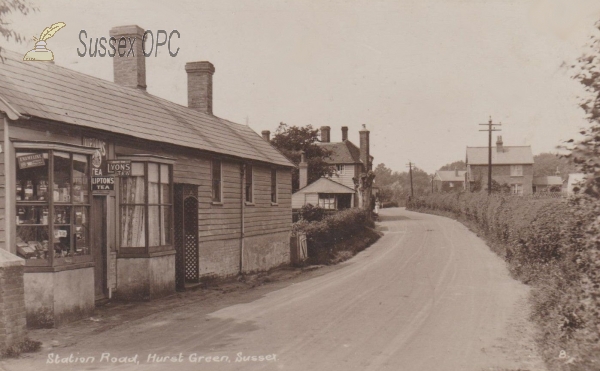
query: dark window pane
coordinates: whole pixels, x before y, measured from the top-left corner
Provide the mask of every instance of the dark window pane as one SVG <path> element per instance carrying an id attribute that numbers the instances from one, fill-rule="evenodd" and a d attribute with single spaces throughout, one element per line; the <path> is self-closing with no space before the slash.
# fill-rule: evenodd
<path id="1" fill-rule="evenodd" d="M 252 202 L 253 200 L 253 169 L 251 165 L 247 165 L 246 168 L 246 188 L 245 186 L 246 194 L 246 201 L 248 202 Z"/>
<path id="2" fill-rule="evenodd" d="M 71 202 L 70 196 L 71 192 L 71 155 L 68 153 L 54 151 L 54 175 L 53 196 L 54 202 L 63 202 L 67 203 Z"/>
<path id="3" fill-rule="evenodd" d="M 212 163 L 212 200 L 216 202 L 221 202 L 221 191 L 222 193 L 221 186 L 222 178 L 221 169 L 222 165 L 220 160 L 213 160 Z"/>
<path id="4" fill-rule="evenodd" d="M 276 203 L 277 201 L 277 171 L 274 169 L 272 169 L 271 172 L 271 202 Z"/>

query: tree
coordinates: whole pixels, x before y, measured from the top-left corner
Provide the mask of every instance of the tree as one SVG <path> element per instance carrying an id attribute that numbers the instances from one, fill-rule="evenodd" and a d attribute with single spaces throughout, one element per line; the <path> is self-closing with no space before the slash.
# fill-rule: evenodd
<path id="1" fill-rule="evenodd" d="M 534 155 L 533 176 L 551 176 L 556 175 L 557 171 L 564 180 L 569 173 L 577 172 L 575 164 L 567 158 L 553 153 L 542 153 L 535 156 Z"/>
<path id="2" fill-rule="evenodd" d="M 301 152 L 304 151 L 308 165 L 308 182 L 309 184 L 317 180 L 321 177 L 334 174 L 330 165 L 324 160 L 331 155 L 331 152 L 318 145 L 319 139 L 319 131 L 310 125 L 304 127 L 290 126 L 282 122 L 271 140 L 271 144 L 277 148 L 280 152 L 297 165 L 301 162 Z M 299 169 L 292 169 L 292 192 L 299 190 Z"/>
<path id="3" fill-rule="evenodd" d="M 0 34 L 8 41 L 12 38 L 19 43 L 25 40 L 25 38 L 13 29 L 11 23 L 6 20 L 11 13 L 20 13 L 27 16 L 32 11 L 37 11 L 37 8 L 32 6 L 28 0 L 0 0 Z"/>
<path id="4" fill-rule="evenodd" d="M 459 170 L 461 171 L 466 170 L 466 165 L 465 161 L 459 160 L 443 166 L 439 169 L 440 171 L 449 170 Z"/>

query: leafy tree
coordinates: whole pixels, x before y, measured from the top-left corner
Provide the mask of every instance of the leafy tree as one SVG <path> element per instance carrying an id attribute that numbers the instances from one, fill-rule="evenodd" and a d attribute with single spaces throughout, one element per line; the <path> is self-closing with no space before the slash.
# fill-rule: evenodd
<path id="1" fill-rule="evenodd" d="M 440 168 L 439 170 L 443 171 L 444 170 L 466 170 L 466 165 L 465 161 L 460 160 L 445 165 Z"/>
<path id="2" fill-rule="evenodd" d="M 569 173 L 577 172 L 577 169 L 574 163 L 569 159 L 553 153 L 542 153 L 535 156 L 534 155 L 533 176 L 552 176 L 557 174 L 557 170 L 562 178 L 565 179 Z"/>
<path id="3" fill-rule="evenodd" d="M 0 0 L 0 35 L 4 37 L 7 41 L 12 38 L 18 42 L 21 42 L 25 40 L 23 36 L 14 30 L 11 23 L 7 19 L 11 13 L 20 13 L 27 16 L 32 11 L 37 11 L 37 8 L 32 6 L 28 0 Z"/>
<path id="4" fill-rule="evenodd" d="M 308 165 L 308 184 L 318 180 L 320 177 L 333 174 L 331 167 L 325 160 L 331 155 L 331 152 L 318 145 L 319 139 L 319 131 L 310 125 L 304 127 L 290 126 L 282 122 L 271 140 L 271 144 L 277 148 L 280 152 L 297 165 L 301 162 L 301 152 L 304 151 Z M 299 190 L 299 169 L 292 169 L 292 192 Z"/>

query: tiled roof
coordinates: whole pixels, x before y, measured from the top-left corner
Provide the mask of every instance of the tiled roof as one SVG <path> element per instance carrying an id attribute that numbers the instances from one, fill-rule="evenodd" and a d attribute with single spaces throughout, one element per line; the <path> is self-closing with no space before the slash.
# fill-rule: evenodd
<path id="1" fill-rule="evenodd" d="M 436 170 L 436 177 L 440 179 L 438 180 L 445 181 L 456 181 L 460 182 L 465 180 L 465 177 L 466 171 L 458 171 L 458 176 L 456 175 L 456 171 L 454 170 L 450 170 L 446 171 L 442 170 L 438 170 L 437 172 Z"/>
<path id="2" fill-rule="evenodd" d="M 327 178 L 322 177 L 305 187 L 299 190 L 295 193 L 320 193 L 343 194 L 354 194 L 355 190 L 346 186 L 331 180 Z"/>
<path id="3" fill-rule="evenodd" d="M 534 163 L 532 151 L 530 146 L 503 146 L 502 151 L 498 152 L 496 147 L 492 147 L 492 164 L 498 165 L 505 164 L 503 165 L 514 164 L 532 164 Z M 488 165 L 488 147 L 467 147 L 466 156 L 468 165 Z"/>
<path id="4" fill-rule="evenodd" d="M 290 161 L 249 127 L 203 113 L 152 95 L 143 90 L 124 87 L 117 84 L 44 62 L 22 62 L 22 55 L 7 51 L 2 47 L 0 65 L 0 108 L 9 106 L 21 115 L 32 116 L 139 138 L 197 149 L 247 159 L 285 166 L 295 166 Z"/>
<path id="5" fill-rule="evenodd" d="M 325 161 L 332 164 L 340 164 L 363 163 L 360 159 L 360 149 L 350 141 L 346 140 L 347 141 L 333 143 L 327 142 L 328 143 L 319 142 L 318 145 L 323 147 L 328 150 L 332 152 L 329 158 L 326 158 Z"/>
<path id="6" fill-rule="evenodd" d="M 562 185 L 563 181 L 561 177 L 559 176 L 541 176 L 539 177 L 534 177 L 533 180 L 533 185 L 551 185 L 549 186 L 556 185 Z"/>

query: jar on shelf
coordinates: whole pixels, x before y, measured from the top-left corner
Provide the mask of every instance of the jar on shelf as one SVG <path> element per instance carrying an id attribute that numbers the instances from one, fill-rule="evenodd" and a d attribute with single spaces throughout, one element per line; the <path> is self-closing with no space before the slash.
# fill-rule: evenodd
<path id="1" fill-rule="evenodd" d="M 16 199 L 17 201 L 21 201 L 23 197 L 23 187 L 21 182 L 19 181 L 17 181 L 16 188 Z"/>
<path id="2" fill-rule="evenodd" d="M 44 208 L 42 212 L 42 217 L 41 224 L 46 225 L 48 225 L 48 214 L 49 216 L 48 208 Z"/>
<path id="3" fill-rule="evenodd" d="M 55 202 L 59 202 L 60 200 L 60 194 L 59 189 L 57 183 L 54 183 L 53 186 L 53 201 Z"/>
<path id="4" fill-rule="evenodd" d="M 33 200 L 33 182 L 30 180 L 29 179 L 26 183 L 25 189 L 24 192 L 24 200 L 28 201 Z"/>
<path id="5" fill-rule="evenodd" d="M 38 185 L 37 188 L 37 199 L 41 201 L 43 201 L 47 200 L 48 185 L 47 181 L 43 180 L 41 180 Z"/>

